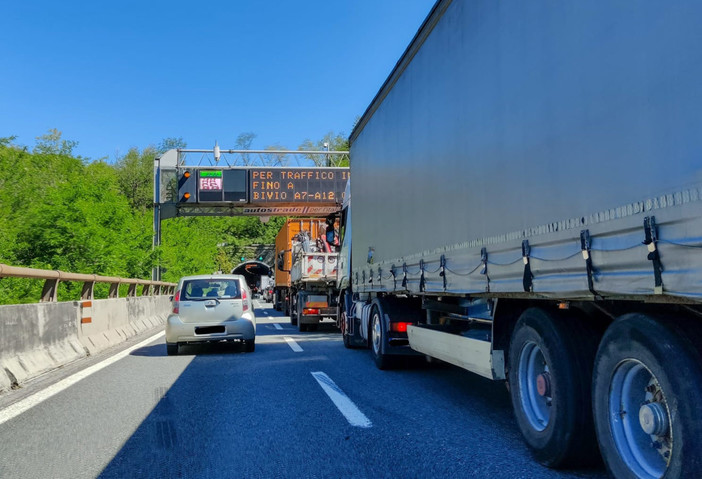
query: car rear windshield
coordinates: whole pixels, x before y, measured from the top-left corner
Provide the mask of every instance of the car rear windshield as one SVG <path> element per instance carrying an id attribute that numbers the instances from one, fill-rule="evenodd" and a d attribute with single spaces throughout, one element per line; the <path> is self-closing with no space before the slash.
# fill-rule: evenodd
<path id="1" fill-rule="evenodd" d="M 212 298 L 223 299 L 241 299 L 241 290 L 238 279 L 198 279 L 185 281 L 182 288 L 182 299 L 187 300 L 196 300 Z"/>

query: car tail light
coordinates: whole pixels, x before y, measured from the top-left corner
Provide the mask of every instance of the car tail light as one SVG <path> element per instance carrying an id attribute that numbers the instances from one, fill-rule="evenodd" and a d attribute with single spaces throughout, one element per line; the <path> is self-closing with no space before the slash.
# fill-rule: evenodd
<path id="1" fill-rule="evenodd" d="M 406 333 L 407 332 L 407 328 L 408 326 L 414 324 L 410 322 L 391 322 L 390 325 L 390 330 L 394 332 Z"/>
<path id="2" fill-rule="evenodd" d="M 250 308 L 249 307 L 247 300 L 247 293 L 245 289 L 242 289 L 241 294 L 242 301 L 243 305 L 243 311 L 246 311 Z"/>
<path id="3" fill-rule="evenodd" d="M 179 304 L 180 290 L 177 290 L 175 294 L 173 300 L 173 306 L 172 313 L 177 314 L 179 313 Z"/>
<path id="4" fill-rule="evenodd" d="M 319 315 L 319 309 L 317 308 L 303 308 L 303 315 Z"/>

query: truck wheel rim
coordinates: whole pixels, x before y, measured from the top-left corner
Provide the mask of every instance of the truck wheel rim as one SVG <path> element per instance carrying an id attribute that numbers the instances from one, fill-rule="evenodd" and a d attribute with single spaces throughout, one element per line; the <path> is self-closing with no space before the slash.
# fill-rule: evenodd
<path id="1" fill-rule="evenodd" d="M 376 354 L 379 354 L 380 350 L 381 333 L 379 317 L 376 313 L 373 317 L 373 326 L 372 335 L 373 349 Z"/>
<path id="2" fill-rule="evenodd" d="M 639 361 L 631 359 L 620 362 L 612 376 L 609 394 L 609 422 L 613 440 L 621 458 L 630 470 L 643 479 L 661 478 L 665 472 L 670 461 L 673 447 L 670 414 L 666 399 L 656 377 Z"/>
<path id="3" fill-rule="evenodd" d="M 545 430 L 548 425 L 551 414 L 552 396 L 550 391 L 545 395 L 540 394 L 537 386 L 540 377 L 548 376 L 549 370 L 542 352 L 538 345 L 534 342 L 529 341 L 525 344 L 520 353 L 519 366 L 519 386 L 522 409 L 531 426 L 538 432 Z"/>

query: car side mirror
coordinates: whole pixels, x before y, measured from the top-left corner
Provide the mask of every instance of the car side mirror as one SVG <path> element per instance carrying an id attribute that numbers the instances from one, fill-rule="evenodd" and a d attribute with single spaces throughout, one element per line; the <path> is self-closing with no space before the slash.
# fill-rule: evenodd
<path id="1" fill-rule="evenodd" d="M 172 302 L 174 298 L 174 296 L 172 295 L 170 296 L 169 297 L 169 301 L 170 301 Z"/>

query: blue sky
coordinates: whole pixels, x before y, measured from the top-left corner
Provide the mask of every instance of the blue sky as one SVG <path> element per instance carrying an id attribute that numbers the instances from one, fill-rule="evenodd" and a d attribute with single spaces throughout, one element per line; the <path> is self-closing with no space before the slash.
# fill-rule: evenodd
<path id="1" fill-rule="evenodd" d="M 394 0 L 216 1 L 182 2 L 176 1 L 62 2 L 26 0 L 6 3 L 0 17 L 0 137 L 18 135 L 14 143 L 34 147 L 35 138 L 56 127 L 65 139 L 78 141 L 75 154 L 94 159 L 106 157 L 112 162 L 132 147 L 144 148 L 168 137 L 182 137 L 190 148 L 211 148 L 216 139 L 222 148 L 233 148 L 237 136 L 244 131 L 257 134 L 252 149 L 278 144 L 294 150 L 307 138 L 316 141 L 329 131 L 349 133 L 355 118 L 362 114 L 431 9 L 435 0 Z"/>

